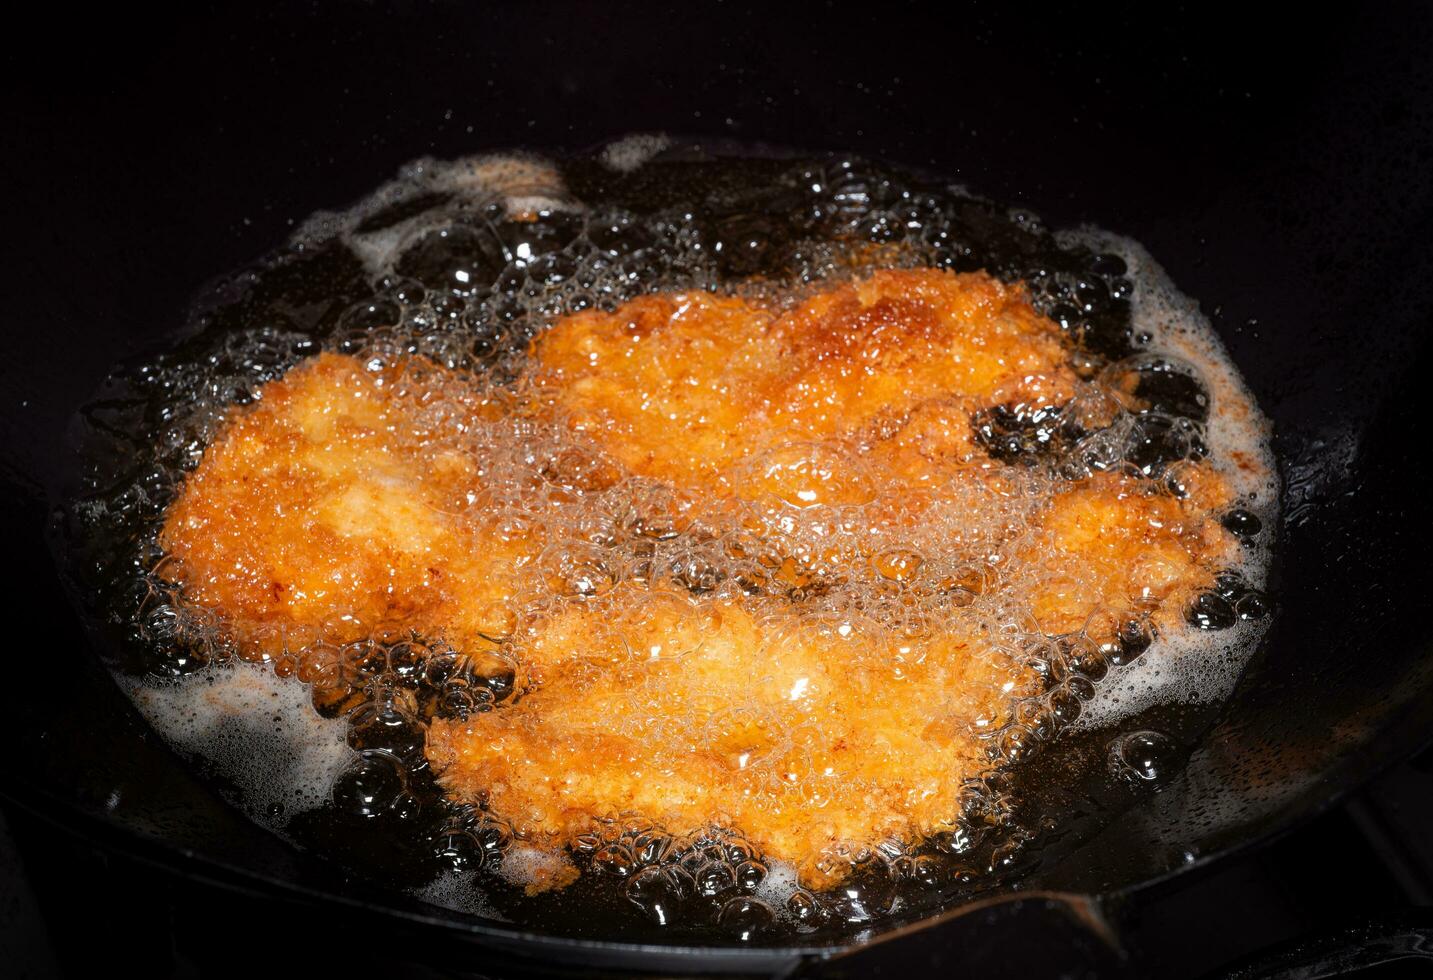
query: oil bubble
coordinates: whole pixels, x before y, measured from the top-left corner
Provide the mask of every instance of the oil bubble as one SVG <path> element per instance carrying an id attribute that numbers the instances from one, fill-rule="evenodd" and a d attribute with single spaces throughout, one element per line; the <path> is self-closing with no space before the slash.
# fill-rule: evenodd
<path id="1" fill-rule="evenodd" d="M 340 777 L 333 790 L 335 803 L 346 812 L 368 818 L 377 817 L 401 805 L 406 788 L 405 767 L 400 759 L 384 750 L 366 750 L 361 755 L 360 760 Z"/>
<path id="2" fill-rule="evenodd" d="M 770 906 L 760 899 L 749 896 L 738 896 L 727 901 L 722 905 L 717 918 L 718 925 L 742 941 L 750 941 L 762 935 L 770 929 L 775 921 L 776 915 Z"/>
<path id="3" fill-rule="evenodd" d="M 1169 737 L 1156 731 L 1144 730 L 1119 736 L 1108 747 L 1109 770 L 1117 779 L 1139 785 L 1152 783 L 1170 774 L 1175 769 L 1178 756 L 1178 747 Z"/>
<path id="4" fill-rule="evenodd" d="M 646 917 L 659 926 L 668 925 L 680 916 L 685 897 L 679 879 L 668 869 L 656 867 L 647 867 L 638 872 L 627 884 L 625 893 L 628 900 L 639 909 Z"/>
<path id="5" fill-rule="evenodd" d="M 897 894 L 895 876 L 886 861 L 876 856 L 853 863 L 841 884 L 817 896 L 824 910 L 834 917 L 849 923 L 868 922 L 888 912 L 894 904 Z"/>

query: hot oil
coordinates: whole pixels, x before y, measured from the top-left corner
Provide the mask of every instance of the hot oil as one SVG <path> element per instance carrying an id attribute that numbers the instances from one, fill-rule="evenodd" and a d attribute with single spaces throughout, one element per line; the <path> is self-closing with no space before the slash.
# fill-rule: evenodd
<path id="1" fill-rule="evenodd" d="M 114 666 L 140 709 L 180 752 L 202 758 L 255 820 L 366 875 L 453 908 L 573 935 L 745 942 L 833 936 L 1014 882 L 1076 818 L 1077 798 L 1103 801 L 1079 820 L 1094 823 L 1166 779 L 1237 678 L 1261 634 L 1269 602 L 1263 594 L 1277 496 L 1264 422 L 1208 325 L 1138 244 L 1096 231 L 1052 234 L 1027 212 L 1011 212 L 941 182 L 859 161 L 704 157 L 648 139 L 557 162 L 517 155 L 414 163 L 395 181 L 345 212 L 317 214 L 274 256 L 209 288 L 182 343 L 118 374 L 84 414 L 92 440 L 93 492 L 71 509 L 70 535 L 98 612 L 122 639 Z M 1047 679 L 1008 726 L 990 734 L 990 771 L 967 783 L 947 828 L 922 841 L 872 840 L 845 849 L 842 887 L 814 893 L 728 824 L 676 836 L 634 814 L 611 814 L 557 855 L 496 814 L 445 800 L 423 751 L 428 722 L 505 708 L 522 684 L 520 656 L 506 669 L 388 623 L 321 659 L 299 638 L 247 646 L 186 600 L 167 575 L 158 535 L 166 509 L 231 410 L 322 350 L 359 356 L 375 377 L 413 354 L 452 370 L 453 399 L 511 388 L 529 342 L 558 317 L 664 290 L 722 290 L 785 304 L 876 267 L 976 269 L 1028 286 L 1034 303 L 1073 339 L 1087 402 L 1116 389 L 1138 394 L 1138 406 L 1088 424 L 1077 405 L 1028 416 L 998 409 L 972 420 L 979 445 L 1009 467 L 1015 491 L 995 499 L 969 488 L 946 501 L 950 522 L 925 521 L 876 555 L 874 588 L 863 541 L 849 539 L 830 506 L 786 513 L 757 546 L 801 561 L 812 581 L 791 581 L 734 540 L 646 530 L 618 519 L 635 491 L 661 495 L 660 485 L 609 482 L 567 472 L 571 436 L 524 420 L 498 419 L 478 433 L 435 413 L 424 446 L 480 454 L 490 491 L 481 505 L 513 522 L 566 527 L 524 574 L 539 575 L 539 604 L 596 602 L 620 581 L 661 578 L 696 595 L 737 595 L 780 620 L 795 603 L 802 616 L 899 638 L 906 578 L 942 575 L 962 583 L 958 623 L 1003 637 Z M 997 584 L 980 559 L 1057 487 L 1104 468 L 1131 467 L 1176 494 L 1186 460 L 1214 463 L 1238 495 L 1223 521 L 1246 541 L 1243 558 L 1186 610 L 1187 627 L 1152 639 L 1136 630 L 1104 644 L 1030 635 L 1017 574 Z M 1091 793 L 1066 792 L 1072 758 Z M 542 610 L 519 611 L 506 643 Z"/>

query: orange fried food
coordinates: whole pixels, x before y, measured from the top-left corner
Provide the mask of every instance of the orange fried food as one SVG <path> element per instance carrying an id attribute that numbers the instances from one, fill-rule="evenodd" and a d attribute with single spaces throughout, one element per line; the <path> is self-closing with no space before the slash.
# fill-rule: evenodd
<path id="1" fill-rule="evenodd" d="M 1029 609 L 1041 634 L 1083 633 L 1098 645 L 1116 642 L 1131 619 L 1156 632 L 1177 628 L 1184 603 L 1227 567 L 1234 543 L 1208 507 L 1228 490 L 1208 466 L 1189 464 L 1183 467 L 1184 498 L 1127 473 L 1101 473 L 1055 493 L 1025 533 L 1011 537 L 991 558 L 933 578 L 922 555 L 896 547 L 871 557 L 865 582 L 845 582 L 843 594 L 864 599 L 871 613 L 840 613 L 809 602 L 696 597 L 650 585 L 624 584 L 598 599 L 563 607 L 515 644 L 511 655 L 524 667 L 526 694 L 509 707 L 431 725 L 427 750 L 445 789 L 458 799 L 481 802 L 533 840 L 561 844 L 584 832 L 595 818 L 635 812 L 679 838 L 725 819 L 769 855 L 791 861 L 810 887 L 828 887 L 843 876 L 842 850 L 885 839 L 914 841 L 950 825 L 958 813 L 963 781 L 990 770 L 991 735 L 1018 716 L 1022 701 L 1040 693 L 1042 680 L 1011 645 L 988 630 L 990 607 L 1012 602 Z"/>
<path id="2" fill-rule="evenodd" d="M 942 463 L 968 462 L 975 453 L 968 418 L 978 408 L 1033 397 L 1064 401 L 1073 381 L 1057 325 L 1034 310 L 1020 288 L 1005 285 L 985 274 L 922 269 L 880 271 L 861 281 L 836 287 L 783 314 L 737 299 L 692 293 L 639 298 L 613 313 L 586 312 L 564 319 L 533 343 L 532 394 L 633 471 L 686 487 L 759 495 L 773 478 L 796 504 L 861 502 L 867 487 L 821 476 L 830 466 L 803 458 L 802 446 L 817 444 L 817 455 L 871 455 L 884 464 L 876 478 L 914 484 L 929 480 Z"/>
<path id="3" fill-rule="evenodd" d="M 939 628 L 902 636 L 859 616 L 829 614 L 806 617 L 793 607 L 762 608 L 744 600 L 706 601 L 646 586 L 626 586 L 592 603 L 562 611 L 527 636 L 516 654 L 530 672 L 531 691 L 514 705 L 430 726 L 428 751 L 446 789 L 460 799 L 481 800 L 532 839 L 558 846 L 589 829 L 595 816 L 636 812 L 680 837 L 726 819 L 766 853 L 795 862 L 804 881 L 828 885 L 843 876 L 832 845 L 894 839 L 908 841 L 952 823 L 958 813 L 963 779 L 977 776 L 990 766 L 982 736 L 1004 723 L 1017 696 L 1036 693 L 1039 678 L 986 640 Z"/>
<path id="4" fill-rule="evenodd" d="M 481 461 L 465 440 L 498 412 L 498 406 L 477 395 L 450 373 L 417 360 L 372 373 L 354 358 L 323 354 L 264 387 L 256 404 L 233 411 L 166 515 L 160 541 L 169 556 L 163 574 L 182 588 L 186 602 L 217 613 L 242 652 L 275 655 L 282 649 L 360 640 L 397 626 L 470 648 L 509 630 L 513 570 L 529 557 L 531 543 L 473 504 L 482 496 Z"/>
<path id="5" fill-rule="evenodd" d="M 1183 498 L 1135 477 L 1115 472 L 1097 474 L 1055 495 L 1039 520 L 1038 531 L 1023 556 L 1038 580 L 1030 606 L 1042 632 L 1053 635 L 1086 629 L 1097 642 L 1108 642 L 1120 622 L 1147 617 L 1155 630 L 1177 627 L 1186 601 L 1214 584 L 1216 574 L 1235 560 L 1236 542 L 1218 521 L 1215 508 L 1229 503 L 1229 488 L 1208 465 L 1182 464 L 1178 471 L 1185 485 Z"/>
<path id="6" fill-rule="evenodd" d="M 1132 471 L 1008 464 L 986 453 L 973 434 L 976 414 L 1003 405 L 1012 416 L 1069 403 L 1099 384 L 1078 380 L 1060 329 L 1033 309 L 1023 292 L 986 275 L 927 270 L 886 271 L 828 289 L 787 310 L 700 292 L 642 297 L 611 313 L 585 312 L 560 320 L 533 342 L 511 385 L 501 389 L 412 358 L 375 371 L 353 359 L 324 354 L 263 388 L 258 404 L 234 411 L 171 507 L 160 538 L 186 602 L 213 612 L 242 647 L 268 654 L 282 648 L 415 633 L 469 652 L 494 650 L 512 675 L 513 698 L 467 716 L 432 719 L 425 751 L 446 793 L 514 824 L 533 847 L 559 849 L 606 817 L 633 813 L 678 837 L 726 822 L 816 887 L 841 879 L 840 855 L 889 837 L 908 844 L 959 819 L 964 780 L 985 774 L 1041 708 L 1049 638 L 1081 633 L 1098 645 L 1121 641 L 1131 620 L 1154 632 L 1177 630 L 1183 605 L 1234 559 L 1237 548 L 1215 516 L 1229 501 L 1229 488 L 1210 463 L 1178 463 L 1158 484 Z M 1139 406 L 1095 389 L 1090 433 Z"/>

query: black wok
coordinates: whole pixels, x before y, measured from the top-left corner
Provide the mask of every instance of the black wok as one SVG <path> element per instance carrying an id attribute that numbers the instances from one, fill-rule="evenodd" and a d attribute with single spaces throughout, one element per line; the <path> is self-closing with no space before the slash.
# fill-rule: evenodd
<path id="1" fill-rule="evenodd" d="M 169 21 L 50 24 L 62 46 L 15 51 L 5 167 L 9 209 L 4 314 L 4 475 L 15 601 L 0 713 L 8 760 L 0 793 L 74 832 L 195 877 L 399 930 L 439 951 L 482 947 L 479 969 L 538 969 L 542 963 L 622 971 L 864 974 L 875 946 L 915 967 L 992 957 L 975 936 L 1038 934 L 1050 942 L 1007 947 L 994 962 L 1016 971 L 1079 963 L 1122 969 L 1108 908 L 1305 819 L 1433 734 L 1433 656 L 1428 631 L 1433 513 L 1425 485 L 1433 291 L 1433 32 L 1427 12 L 1389 10 L 1295 23 L 1187 15 L 1162 25 L 1116 10 L 1048 20 L 1015 13 L 956 16 L 911 8 L 857 15 L 790 6 L 748 15 L 729 10 L 556 4 L 478 11 L 455 5 L 275 10 L 241 22 L 209 12 Z M 54 507 L 77 488 L 71 417 L 115 362 L 165 342 L 202 282 L 273 247 L 312 209 L 346 204 L 418 154 L 454 156 L 495 147 L 578 148 L 636 129 L 854 151 L 942 172 L 997 200 L 1028 206 L 1059 227 L 1089 221 L 1142 240 L 1187 294 L 1199 298 L 1274 424 L 1284 490 L 1274 628 L 1225 712 L 1193 747 L 1184 774 L 1095 833 L 1070 835 L 1025 882 L 1027 891 L 815 948 L 689 949 L 591 943 L 517 931 L 386 893 L 276 839 L 232 810 L 148 731 L 100 664 L 58 578 L 46 538 Z M 59 660 L 73 679 L 61 689 L 43 667 Z"/>

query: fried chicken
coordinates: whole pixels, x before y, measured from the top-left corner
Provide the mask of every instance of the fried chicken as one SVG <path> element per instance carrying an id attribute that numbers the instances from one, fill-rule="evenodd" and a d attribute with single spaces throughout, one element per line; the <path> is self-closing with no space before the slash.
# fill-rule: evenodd
<path id="1" fill-rule="evenodd" d="M 470 390 L 456 376 L 417 359 L 375 373 L 353 358 L 323 354 L 263 387 L 256 404 L 234 410 L 168 510 L 160 541 L 169 556 L 162 573 L 181 587 L 186 602 L 217 614 L 243 653 L 279 654 L 411 631 L 468 648 L 486 646 L 509 631 L 513 570 L 531 557 L 535 544 L 523 531 L 482 508 L 482 461 L 471 437 L 502 412 L 499 405 Z"/>
<path id="2" fill-rule="evenodd" d="M 614 311 L 569 315 L 536 338 L 513 384 L 500 390 L 412 357 L 374 370 L 350 358 L 324 354 L 262 388 L 258 404 L 233 411 L 171 507 L 160 539 L 187 604 L 215 613 L 240 647 L 266 654 L 412 633 L 466 652 L 495 651 L 513 671 L 514 697 L 490 709 L 431 721 L 426 750 L 445 792 L 513 824 L 534 844 L 560 848 L 603 817 L 635 812 L 680 837 L 725 822 L 818 887 L 840 880 L 839 847 L 891 838 L 909 843 L 950 825 L 959 813 L 963 781 L 991 770 L 1000 732 L 1047 683 L 1020 637 L 1081 635 L 1112 644 L 1133 621 L 1149 633 L 1177 629 L 1183 605 L 1232 560 L 1234 545 L 1215 517 L 1229 490 L 1208 463 L 1180 463 L 1180 490 L 1116 469 L 1073 480 L 994 459 L 975 437 L 973 418 L 998 406 L 1027 413 L 1066 405 L 1082 386 L 1058 326 L 1035 311 L 1021 290 L 985 275 L 929 270 L 885 271 L 822 291 L 789 309 L 699 292 L 643 296 Z"/>
<path id="3" fill-rule="evenodd" d="M 1037 693 L 1039 678 L 985 639 L 937 629 L 903 637 L 859 616 L 806 616 L 797 608 L 730 599 L 715 602 L 631 584 L 591 604 L 567 610 L 536 628 L 517 653 L 531 672 L 531 692 L 510 707 L 431 725 L 428 751 L 446 790 L 459 799 L 481 800 L 531 838 L 559 845 L 590 829 L 594 816 L 638 813 L 677 835 L 692 834 L 720 820 L 741 829 L 764 853 L 796 862 L 804 880 L 819 886 L 841 878 L 840 868 L 827 865 L 833 843 L 915 839 L 950 823 L 958 812 L 963 779 L 979 776 L 989 765 L 982 737 L 1003 724 L 1017 696 Z"/>
<path id="4" fill-rule="evenodd" d="M 1182 498 L 1140 479 L 1116 472 L 1100 473 L 1053 496 L 1021 558 L 1031 563 L 1040 578 L 1031 590 L 1031 608 L 1041 631 L 1051 635 L 1087 630 L 1098 643 L 1109 642 L 1120 623 L 1145 618 L 1154 632 L 1178 628 L 1185 603 L 1214 583 L 1217 572 L 1235 561 L 1236 543 L 1213 515 L 1230 500 L 1227 486 L 1208 465 L 1183 464 L 1180 471 L 1187 485 Z"/>
<path id="5" fill-rule="evenodd" d="M 531 351 L 533 396 L 566 416 L 572 429 L 595 441 L 632 471 L 694 490 L 756 496 L 771 493 L 796 506 L 866 502 L 874 484 L 906 487 L 940 480 L 949 468 L 975 459 L 969 416 L 979 408 L 1029 397 L 1064 401 L 1073 381 L 1058 326 L 1035 311 L 1021 291 L 982 273 L 960 274 L 928 269 L 880 271 L 860 282 L 838 286 L 781 315 L 743 300 L 696 293 L 640 297 L 613 313 L 585 312 L 564 319 L 538 338 Z M 859 456 L 878 472 L 844 478 L 822 457 Z M 814 461 L 801 454 L 815 444 Z"/>

